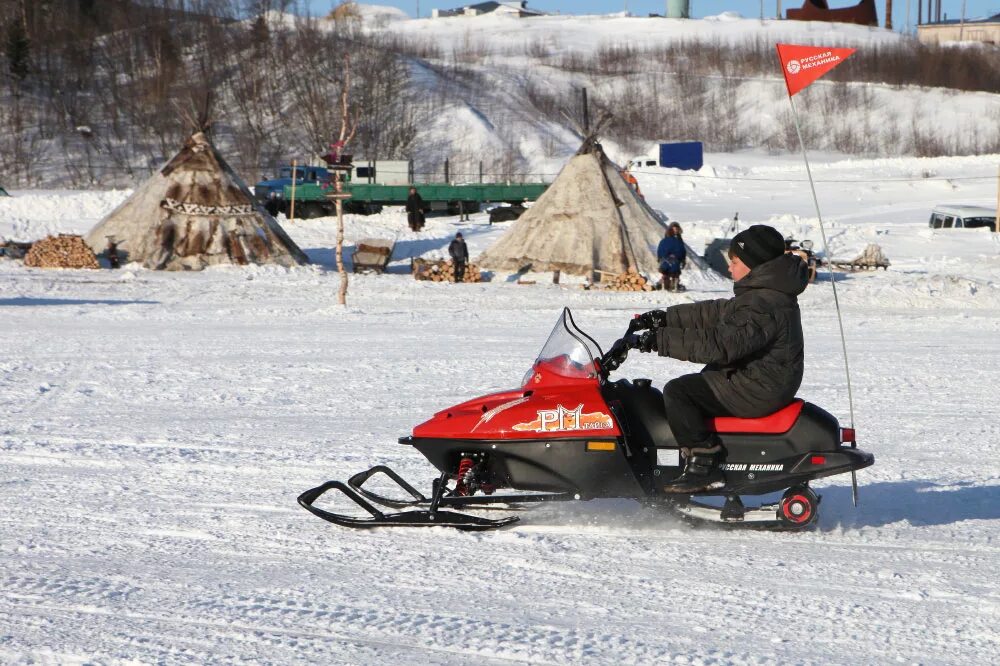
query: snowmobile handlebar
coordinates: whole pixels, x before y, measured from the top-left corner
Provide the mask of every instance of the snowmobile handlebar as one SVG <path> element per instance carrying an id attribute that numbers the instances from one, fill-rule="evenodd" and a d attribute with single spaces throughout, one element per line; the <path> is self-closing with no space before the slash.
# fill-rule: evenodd
<path id="1" fill-rule="evenodd" d="M 606 379 L 609 374 L 619 368 L 627 359 L 630 349 L 639 349 L 641 336 L 636 334 L 637 331 L 654 330 L 665 324 L 665 312 L 661 310 L 653 310 L 642 314 L 637 314 L 630 320 L 624 335 L 614 343 L 609 349 L 599 360 L 602 376 Z"/>
<path id="2" fill-rule="evenodd" d="M 607 379 L 608 375 L 619 368 L 627 358 L 630 347 L 627 340 L 632 334 L 627 334 L 615 342 L 599 360 L 599 366 L 603 378 Z"/>

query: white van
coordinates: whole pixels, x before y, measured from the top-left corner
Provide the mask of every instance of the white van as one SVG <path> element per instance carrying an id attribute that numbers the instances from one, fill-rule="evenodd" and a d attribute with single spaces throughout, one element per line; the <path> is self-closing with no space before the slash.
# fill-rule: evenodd
<path id="1" fill-rule="evenodd" d="M 933 229 L 950 228 L 978 228 L 987 227 L 996 232 L 996 210 L 978 206 L 962 205 L 948 205 L 935 207 L 932 212 L 928 225 Z"/>

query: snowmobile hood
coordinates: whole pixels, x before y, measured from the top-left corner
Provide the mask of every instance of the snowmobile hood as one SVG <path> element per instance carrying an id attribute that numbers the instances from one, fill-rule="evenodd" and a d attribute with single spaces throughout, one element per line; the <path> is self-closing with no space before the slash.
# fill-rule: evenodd
<path id="1" fill-rule="evenodd" d="M 808 266 L 798 256 L 790 254 L 784 254 L 776 258 L 755 267 L 746 277 L 734 283 L 734 293 L 738 296 L 752 289 L 770 289 L 793 296 L 797 296 L 803 292 L 808 284 Z"/>
<path id="2" fill-rule="evenodd" d="M 598 382 L 594 380 L 565 383 L 561 385 L 544 385 L 539 389 L 522 389 L 483 396 L 438 412 L 429 420 L 414 427 L 411 435 L 418 438 L 484 440 L 504 440 L 619 436 L 621 432 L 601 394 Z"/>

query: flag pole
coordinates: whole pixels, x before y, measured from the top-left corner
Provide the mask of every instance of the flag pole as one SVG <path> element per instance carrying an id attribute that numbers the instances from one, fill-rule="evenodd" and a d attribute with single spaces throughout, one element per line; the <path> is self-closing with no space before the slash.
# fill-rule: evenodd
<path id="1" fill-rule="evenodd" d="M 851 427 L 854 428 L 854 413 L 853 396 L 844 328 L 836 285 L 835 275 L 832 269 L 832 261 L 815 187 L 807 155 L 807 151 L 802 138 L 798 113 L 792 95 L 789 96 L 795 127 L 804 160 L 819 223 L 824 249 L 828 264 L 828 270 L 831 280 L 843 352 L 845 372 L 847 381 Z"/>
<path id="2" fill-rule="evenodd" d="M 828 264 L 828 272 L 830 276 L 842 346 L 849 404 L 851 428 L 854 429 L 854 413 L 853 396 L 846 343 L 846 339 L 837 291 L 835 275 L 832 268 L 832 257 L 830 253 L 817 195 L 808 160 L 807 153 L 802 137 L 797 109 L 794 103 L 793 96 L 788 94 L 797 135 L 799 140 L 822 236 L 824 251 Z M 854 507 L 858 507 L 858 498 L 856 470 L 852 469 L 852 498 Z"/>

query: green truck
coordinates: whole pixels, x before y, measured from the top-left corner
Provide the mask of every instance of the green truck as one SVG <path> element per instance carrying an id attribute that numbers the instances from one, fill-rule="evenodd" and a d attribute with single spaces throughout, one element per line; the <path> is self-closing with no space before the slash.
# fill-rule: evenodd
<path id="1" fill-rule="evenodd" d="M 452 214 L 478 211 L 482 203 L 502 203 L 517 204 L 537 200 L 548 187 L 547 183 L 498 183 L 464 184 L 418 183 L 412 185 L 419 193 L 427 210 L 445 210 Z M 345 212 L 368 213 L 378 212 L 384 205 L 405 205 L 411 185 L 388 185 L 371 183 L 345 182 L 342 190 L 352 195 L 345 202 Z M 294 187 L 295 217 L 308 219 L 333 214 L 335 207 L 334 201 L 326 196 L 334 191 L 332 184 L 303 183 Z M 292 198 L 292 185 L 285 185 L 283 191 L 282 210 L 288 215 Z"/>

